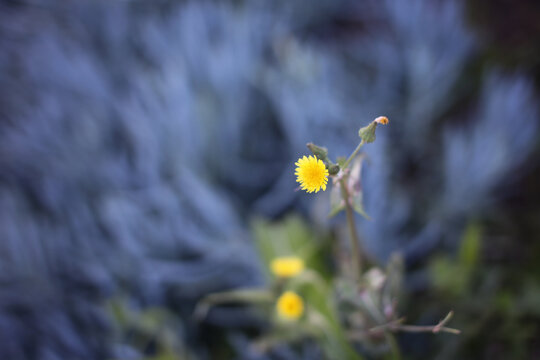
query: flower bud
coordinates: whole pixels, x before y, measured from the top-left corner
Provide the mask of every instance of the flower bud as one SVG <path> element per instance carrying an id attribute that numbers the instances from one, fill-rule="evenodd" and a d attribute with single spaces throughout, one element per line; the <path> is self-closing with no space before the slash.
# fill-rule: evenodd
<path id="1" fill-rule="evenodd" d="M 371 143 L 375 140 L 376 136 L 375 135 L 375 131 L 377 124 L 378 123 L 374 122 L 374 121 L 367 125 L 368 126 L 362 127 L 359 131 L 359 137 L 366 143 Z"/>
<path id="2" fill-rule="evenodd" d="M 340 170 L 340 166 L 336 164 L 332 164 L 328 167 L 328 171 L 330 175 L 336 175 L 338 174 Z"/>
<path id="3" fill-rule="evenodd" d="M 388 118 L 383 116 L 379 116 L 381 117 L 378 117 L 369 124 L 367 126 L 363 127 L 359 130 L 359 137 L 366 143 L 371 143 L 376 140 L 374 139 L 376 138 L 375 133 L 376 128 L 378 124 L 380 124 L 384 125 L 388 124 Z"/>
<path id="4" fill-rule="evenodd" d="M 308 143 L 307 146 L 310 151 L 319 159 L 324 161 L 326 160 L 328 155 L 328 151 L 326 148 L 322 147 L 319 146 L 312 143 Z"/>
<path id="5" fill-rule="evenodd" d="M 387 117 L 383 116 L 379 116 L 381 117 L 377 117 L 374 121 L 379 124 L 385 125 L 388 124 L 389 121 Z"/>

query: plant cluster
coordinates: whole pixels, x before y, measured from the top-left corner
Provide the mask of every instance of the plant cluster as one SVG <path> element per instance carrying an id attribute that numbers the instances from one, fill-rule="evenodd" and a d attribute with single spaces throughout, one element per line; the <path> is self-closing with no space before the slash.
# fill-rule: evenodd
<path id="1" fill-rule="evenodd" d="M 278 344 L 289 343 L 306 338 L 315 338 L 323 349 L 327 357 L 333 359 L 360 359 L 363 352 L 372 355 L 388 355 L 395 359 L 401 358 L 399 347 L 394 335 L 398 332 L 423 332 L 459 334 L 459 330 L 445 326 L 454 314 L 450 312 L 438 324 L 431 326 L 406 325 L 398 312 L 400 289 L 403 270 L 402 259 L 398 254 L 391 257 L 386 269 L 370 265 L 361 248 L 355 222 L 355 212 L 367 218 L 362 203 L 361 168 L 364 157 L 359 154 L 363 145 L 374 142 L 377 125 L 388 125 L 388 117 L 380 116 L 358 131 L 359 143 L 348 158 L 338 158 L 333 163 L 326 148 L 312 143 L 306 144 L 312 155 L 301 157 L 295 164 L 296 181 L 300 184 L 298 190 L 314 193 L 325 191 L 330 177 L 332 183 L 330 217 L 345 211 L 350 243 L 346 258 L 341 257 L 335 262 L 339 264 L 339 272 L 328 282 L 316 271 L 307 267 L 305 259 L 294 253 L 276 257 L 270 261 L 269 267 L 274 279 L 263 289 L 242 289 L 208 295 L 200 302 L 196 310 L 196 316 L 201 320 L 212 306 L 228 302 L 238 302 L 258 305 L 267 314 L 273 325 L 268 333 L 255 341 L 254 347 L 260 351 L 264 351 Z"/>

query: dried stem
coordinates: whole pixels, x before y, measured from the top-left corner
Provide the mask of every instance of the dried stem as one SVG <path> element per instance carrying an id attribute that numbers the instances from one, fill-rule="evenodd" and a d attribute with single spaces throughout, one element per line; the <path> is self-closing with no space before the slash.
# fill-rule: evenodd
<path id="1" fill-rule="evenodd" d="M 429 326 L 423 326 L 405 325 L 401 325 L 396 328 L 397 331 L 412 332 L 430 332 L 434 333 L 445 332 L 453 334 L 458 335 L 462 332 L 461 331 L 457 329 L 445 327 Z"/>
<path id="2" fill-rule="evenodd" d="M 379 325 L 370 329 L 366 331 L 357 331 L 348 333 L 349 338 L 358 340 L 363 338 L 370 333 L 384 332 L 388 331 L 395 332 L 401 331 L 406 332 L 412 332 L 416 333 L 425 332 L 437 333 L 441 332 L 445 332 L 458 335 L 462 332 L 457 329 L 447 327 L 443 326 L 451 319 L 454 313 L 451 310 L 444 319 L 440 321 L 437 325 L 427 326 L 407 325 L 403 325 L 405 318 L 401 318 L 390 322 L 385 324 Z"/>
<path id="3" fill-rule="evenodd" d="M 461 333 L 461 331 L 457 329 L 449 328 L 444 326 L 453 316 L 453 311 L 450 311 L 444 319 L 440 321 L 437 325 L 433 326 L 426 326 L 404 325 L 398 325 L 396 329 L 400 331 L 413 332 L 430 332 L 434 333 L 445 332 L 455 334 L 457 335 Z"/>

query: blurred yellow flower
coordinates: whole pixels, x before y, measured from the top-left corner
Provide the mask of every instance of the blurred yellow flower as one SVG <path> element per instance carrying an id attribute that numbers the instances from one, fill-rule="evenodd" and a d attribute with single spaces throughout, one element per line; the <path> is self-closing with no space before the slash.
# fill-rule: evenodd
<path id="1" fill-rule="evenodd" d="M 308 157 L 304 156 L 295 163 L 297 166 L 295 173 L 298 176 L 296 181 L 300 183 L 302 190 L 306 190 L 308 193 L 317 192 L 322 188 L 323 191 L 326 190 L 327 178 L 329 174 L 324 162 L 314 156 L 310 156 Z"/>
<path id="2" fill-rule="evenodd" d="M 277 301 L 276 308 L 279 316 L 284 319 L 291 320 L 296 320 L 301 317 L 304 311 L 304 305 L 303 301 L 301 297 L 295 293 L 291 291 L 287 291 L 280 296 Z"/>
<path id="3" fill-rule="evenodd" d="M 304 263 L 302 259 L 294 256 L 288 257 L 280 257 L 273 259 L 270 265 L 271 270 L 274 275 L 285 278 L 293 277 L 303 271 L 304 267 Z"/>

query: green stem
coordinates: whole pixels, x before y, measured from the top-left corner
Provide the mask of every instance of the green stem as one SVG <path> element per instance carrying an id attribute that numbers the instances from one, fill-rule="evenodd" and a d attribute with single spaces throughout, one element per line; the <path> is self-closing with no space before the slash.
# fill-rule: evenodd
<path id="1" fill-rule="evenodd" d="M 351 203 L 350 195 L 347 188 L 345 180 L 343 177 L 340 181 L 342 197 L 345 203 L 345 207 L 347 222 L 350 234 L 351 248 L 352 255 L 351 255 L 354 278 L 360 283 L 362 269 L 362 265 L 359 246 L 359 240 L 355 224 L 353 209 Z"/>
<path id="2" fill-rule="evenodd" d="M 385 331 L 385 333 L 384 334 L 389 346 L 390 346 L 390 352 L 393 360 L 400 360 L 401 358 L 401 354 L 398 343 L 397 342 L 394 335 L 389 332 L 390 331 Z"/>
<path id="3" fill-rule="evenodd" d="M 362 266 L 358 235 L 356 229 L 353 210 L 349 193 L 346 185 L 346 181 L 348 178 L 348 174 L 345 174 L 340 180 L 341 190 L 341 194 L 345 204 L 345 209 L 348 227 L 349 228 L 351 245 L 352 257 L 351 255 L 354 277 L 359 284 L 361 279 Z M 341 171 L 345 171 L 351 162 L 365 143 L 366 142 L 362 139 L 355 149 L 343 164 Z"/>
<path id="4" fill-rule="evenodd" d="M 351 155 L 348 158 L 343 165 L 342 169 L 346 169 L 351 161 L 352 161 L 357 154 L 358 152 L 365 143 L 363 139 L 358 145 Z"/>

